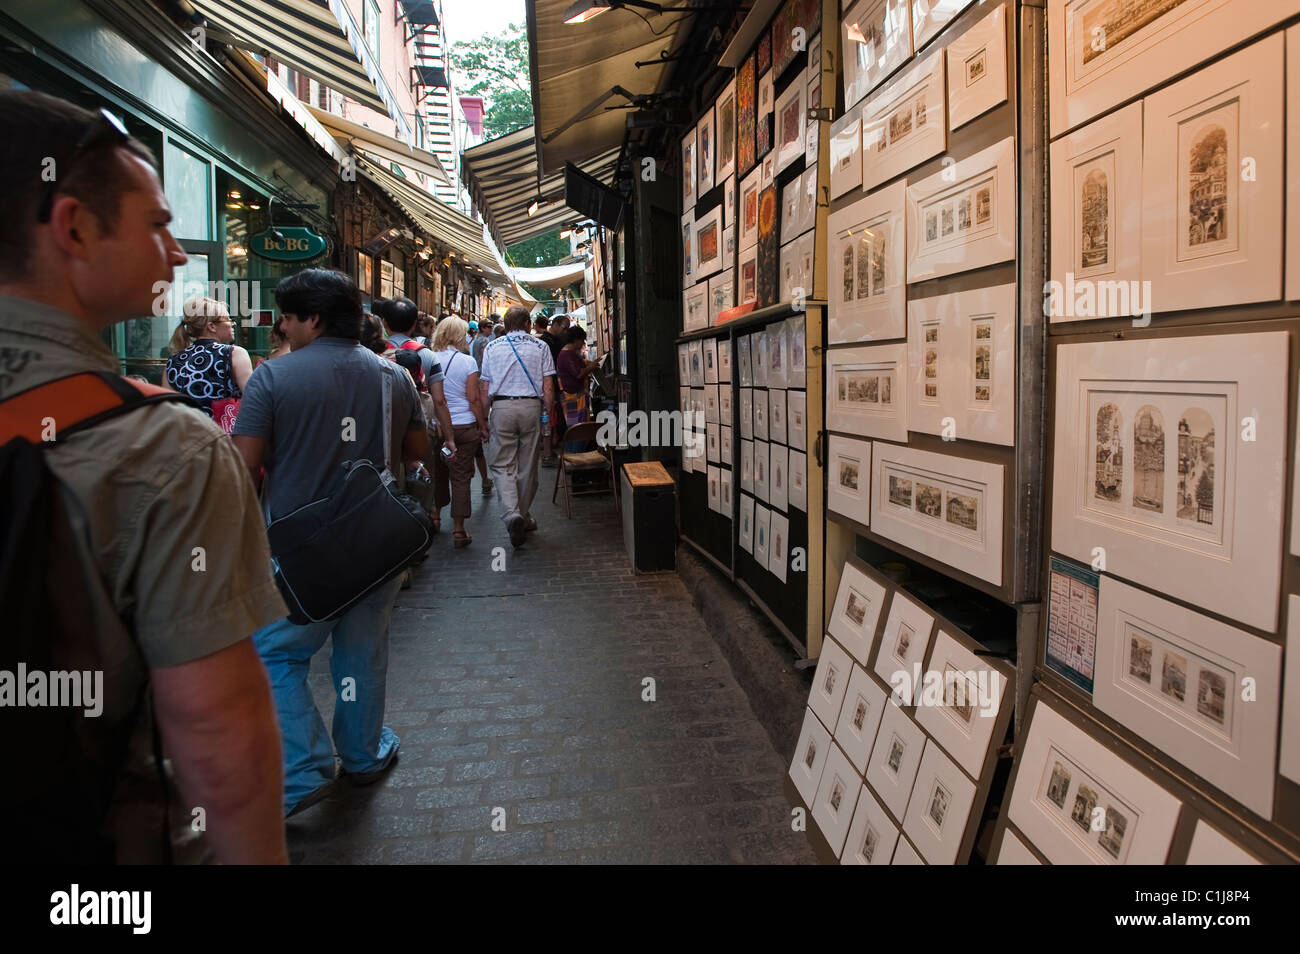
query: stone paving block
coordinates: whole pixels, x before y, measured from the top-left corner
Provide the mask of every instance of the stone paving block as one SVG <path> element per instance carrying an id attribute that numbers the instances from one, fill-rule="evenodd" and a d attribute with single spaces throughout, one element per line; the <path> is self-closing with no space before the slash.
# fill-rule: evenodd
<path id="1" fill-rule="evenodd" d="M 566 798 L 546 801 L 529 801 L 521 803 L 517 808 L 516 817 L 519 825 L 528 825 L 558 821 L 565 821 L 581 818 L 583 814 L 581 799 L 575 798 Z"/>
<path id="2" fill-rule="evenodd" d="M 475 837 L 472 857 L 474 861 L 505 859 L 517 859 L 523 856 L 540 854 L 543 849 L 544 841 L 542 830 L 531 830 L 495 832 Z"/>
<path id="3" fill-rule="evenodd" d="M 523 799 L 543 798 L 550 794 L 553 780 L 549 777 L 537 777 L 487 782 L 483 792 L 483 801 L 491 805 Z"/>
<path id="4" fill-rule="evenodd" d="M 481 785 L 447 786 L 424 790 L 417 793 L 415 801 L 415 808 L 421 811 L 438 808 L 469 805 L 478 803 L 481 792 Z"/>
<path id="5" fill-rule="evenodd" d="M 483 761 L 454 765 L 452 771 L 452 780 L 458 782 L 477 779 L 499 778 L 513 773 L 515 765 L 512 760 L 487 760 Z"/>

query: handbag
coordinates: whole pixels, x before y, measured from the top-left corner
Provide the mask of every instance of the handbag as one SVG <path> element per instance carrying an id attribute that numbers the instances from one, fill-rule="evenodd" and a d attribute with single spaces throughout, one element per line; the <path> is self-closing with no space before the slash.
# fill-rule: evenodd
<path id="1" fill-rule="evenodd" d="M 337 619 L 363 599 L 419 560 L 432 543 L 432 521 L 419 501 L 400 491 L 390 470 L 392 379 L 386 370 L 382 372 L 384 457 L 380 464 L 365 460 L 343 462 L 323 497 L 271 522 L 266 528 L 277 585 L 290 611 L 289 620 L 299 625 Z"/>
<path id="2" fill-rule="evenodd" d="M 226 435 L 232 434 L 240 406 L 241 398 L 220 398 L 212 401 L 210 408 L 213 419 Z"/>

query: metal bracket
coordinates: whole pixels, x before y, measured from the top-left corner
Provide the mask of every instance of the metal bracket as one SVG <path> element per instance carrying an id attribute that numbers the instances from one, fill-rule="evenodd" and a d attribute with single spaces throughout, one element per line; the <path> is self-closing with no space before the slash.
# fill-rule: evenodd
<path id="1" fill-rule="evenodd" d="M 817 108 L 809 108 L 807 111 L 807 118 L 811 121 L 818 121 L 829 122 L 833 120 L 833 108 L 828 106 Z"/>

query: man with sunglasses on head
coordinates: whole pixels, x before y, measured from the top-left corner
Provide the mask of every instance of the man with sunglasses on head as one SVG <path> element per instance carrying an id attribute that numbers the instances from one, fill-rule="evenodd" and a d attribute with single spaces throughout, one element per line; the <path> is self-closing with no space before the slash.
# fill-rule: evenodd
<path id="1" fill-rule="evenodd" d="M 166 836 L 169 807 L 173 832 L 198 840 L 200 827 L 216 860 L 229 863 L 285 863 L 287 858 L 283 819 L 280 742 L 268 680 L 250 635 L 287 612 L 273 579 L 264 527 L 249 474 L 229 439 L 201 411 L 178 400 L 153 400 L 39 446 L 54 481 L 66 539 L 51 541 L 51 558 L 78 569 L 58 582 L 69 600 L 85 602 L 76 651 L 98 662 L 103 672 L 103 711 L 87 731 L 102 732 L 108 719 L 128 741 L 122 754 L 103 752 L 113 784 L 92 860 L 130 862 L 192 860 L 199 845 Z M 93 113 L 41 93 L 0 91 L 0 283 L 0 403 L 61 379 L 97 371 L 107 392 L 121 386 L 118 360 L 101 339 L 102 332 L 127 319 L 149 316 L 162 286 L 187 259 L 169 230 L 171 215 L 153 156 L 110 113 Z M 43 783 L 35 766 L 11 763 L 0 812 L 0 835 L 15 862 L 33 856 L 48 862 L 64 855 L 41 851 L 70 820 L 29 801 L 21 815 L 7 809 Z M 14 740 L 4 728 L 6 758 L 15 758 L 14 744 L 59 753 L 70 739 Z M 0 408 L 8 452 L 16 412 Z M 44 625 L 20 635 L 33 643 L 47 635 Z M 161 751 L 172 774 L 161 773 L 155 757 Z M 76 406 L 58 412 L 83 416 Z"/>

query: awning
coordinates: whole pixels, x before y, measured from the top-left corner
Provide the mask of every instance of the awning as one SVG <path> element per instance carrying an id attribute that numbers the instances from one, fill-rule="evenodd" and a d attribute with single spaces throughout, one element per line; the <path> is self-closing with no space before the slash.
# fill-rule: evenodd
<path id="1" fill-rule="evenodd" d="M 661 61 L 660 52 L 671 53 L 680 30 L 690 31 L 696 19 L 674 11 L 687 4 L 665 4 L 665 15 L 624 9 L 612 9 L 581 24 L 566 24 L 563 16 L 574 0 L 533 0 L 526 4 L 534 115 L 538 132 L 542 172 L 561 172 L 566 161 L 581 165 L 588 157 L 621 147 L 625 137 L 627 109 L 605 107 L 627 105 L 628 97 L 614 91 L 618 88 L 635 95 L 658 93 L 669 80 L 674 61 Z M 636 67 L 638 60 L 649 65 Z"/>
<path id="2" fill-rule="evenodd" d="M 308 112 L 336 138 L 346 142 L 377 159 L 392 162 L 427 176 L 440 183 L 450 185 L 450 180 L 436 154 L 410 146 L 404 142 L 323 110 L 307 105 Z"/>
<path id="3" fill-rule="evenodd" d="M 581 279 L 587 267 L 585 262 L 580 261 L 569 264 L 547 267 L 519 267 L 511 269 L 515 280 L 539 287 L 554 288 L 565 287 Z"/>
<path id="4" fill-rule="evenodd" d="M 563 165 L 556 172 L 539 178 L 535 127 L 530 126 L 466 150 L 463 155 L 462 178 L 497 242 L 504 248 L 540 234 L 561 230 L 584 216 L 564 204 L 565 188 Z M 575 163 L 584 171 L 606 185 L 612 182 L 622 144 L 621 136 L 612 148 L 584 157 L 584 161 Z M 540 196 L 538 212 L 530 217 L 527 207 Z"/>
<path id="5" fill-rule="evenodd" d="M 339 92 L 393 118 L 405 136 L 411 136 L 411 128 L 363 39 L 362 32 L 343 0 L 189 0 L 213 27 L 230 35 L 218 38 L 257 53 L 271 57 Z"/>

